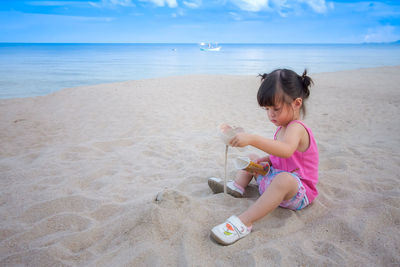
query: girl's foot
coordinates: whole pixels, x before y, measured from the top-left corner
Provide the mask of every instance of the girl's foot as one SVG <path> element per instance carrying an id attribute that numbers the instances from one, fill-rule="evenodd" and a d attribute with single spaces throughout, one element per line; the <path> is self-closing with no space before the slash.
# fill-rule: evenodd
<path id="1" fill-rule="evenodd" d="M 244 189 L 239 187 L 234 181 L 231 180 L 227 182 L 227 193 L 237 198 L 242 198 L 244 193 Z M 220 193 L 224 192 L 224 183 L 222 179 L 214 177 L 212 177 L 208 179 L 208 184 L 211 190 L 215 193 Z"/>
<path id="2" fill-rule="evenodd" d="M 234 215 L 227 219 L 227 221 L 222 224 L 215 226 L 211 231 L 211 236 L 219 243 L 223 245 L 229 245 L 248 235 L 251 231 L 251 227 L 248 227 L 244 224 L 241 221 L 237 216 Z"/>

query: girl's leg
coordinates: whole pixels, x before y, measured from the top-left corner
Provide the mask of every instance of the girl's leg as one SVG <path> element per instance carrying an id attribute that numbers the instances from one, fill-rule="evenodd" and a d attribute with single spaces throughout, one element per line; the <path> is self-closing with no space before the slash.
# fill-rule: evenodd
<path id="1" fill-rule="evenodd" d="M 253 177 L 254 176 L 250 173 L 246 171 L 241 170 L 239 171 L 238 172 L 235 180 L 235 184 L 236 184 L 242 188 L 240 189 L 245 189 L 248 185 Z"/>
<path id="2" fill-rule="evenodd" d="M 254 175 L 246 171 L 241 170 L 239 171 L 238 172 L 235 181 L 236 184 L 240 186 L 244 189 L 247 187 Z M 251 154 L 249 156 L 250 160 L 255 161 L 259 158 L 257 155 Z"/>
<path id="3" fill-rule="evenodd" d="M 249 227 L 256 221 L 260 219 L 278 207 L 281 202 L 293 198 L 297 194 L 298 190 L 298 184 L 296 180 L 293 176 L 288 173 L 279 173 L 273 180 L 266 190 L 255 203 L 251 206 L 243 213 L 238 217 L 245 225 Z"/>

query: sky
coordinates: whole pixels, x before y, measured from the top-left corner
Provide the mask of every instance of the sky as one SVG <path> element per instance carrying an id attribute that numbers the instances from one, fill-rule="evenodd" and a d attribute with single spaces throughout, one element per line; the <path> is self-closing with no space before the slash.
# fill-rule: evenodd
<path id="1" fill-rule="evenodd" d="M 389 42 L 400 40 L 400 0 L 379 0 L 374 1 L 356 0 L 198 0 L 95 0 L 88 1 L 80 0 L 52 1 L 27 0 L 0 0 L 0 42 L 101 43 L 192 43 L 207 42 L 230 43 L 344 43 Z"/>

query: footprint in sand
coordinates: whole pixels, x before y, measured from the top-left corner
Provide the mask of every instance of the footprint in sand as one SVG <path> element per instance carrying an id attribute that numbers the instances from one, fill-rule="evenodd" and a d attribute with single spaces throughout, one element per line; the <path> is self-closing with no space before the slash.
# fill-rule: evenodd
<path id="1" fill-rule="evenodd" d="M 334 169 L 339 170 L 347 170 L 347 165 L 343 160 L 336 158 L 327 158 L 329 159 L 322 160 L 320 164 L 320 169 L 323 170 L 330 170 Z"/>
<path id="2" fill-rule="evenodd" d="M 105 204 L 100 207 L 93 212 L 91 213 L 91 217 L 97 220 L 98 221 L 106 221 L 106 220 L 115 218 L 116 215 L 122 212 L 123 212 L 124 208 L 120 205 L 112 204 Z"/>
<path id="3" fill-rule="evenodd" d="M 282 254 L 278 249 L 271 247 L 266 247 L 261 250 L 262 254 L 262 258 L 265 259 L 265 262 L 273 262 L 278 264 L 275 266 L 281 266 L 282 262 Z"/>
<path id="4" fill-rule="evenodd" d="M 93 200 L 80 196 L 69 196 L 48 201 L 36 204 L 27 209 L 21 216 L 21 220 L 28 223 L 34 223 L 44 218 L 57 214 L 67 212 L 80 212 L 89 211 L 95 209 L 98 204 L 98 201 Z"/>
<path id="5" fill-rule="evenodd" d="M 156 195 L 155 202 L 160 205 L 160 207 L 168 209 L 178 209 L 180 210 L 185 209 L 189 209 L 190 199 L 186 196 L 179 192 L 174 190 L 167 189 L 160 192 Z"/>
<path id="6" fill-rule="evenodd" d="M 91 220 L 85 217 L 80 216 L 72 213 L 66 213 L 64 214 L 59 214 L 46 219 L 40 222 L 34 226 L 31 232 L 38 236 L 42 236 L 47 235 L 54 233 L 63 231 L 74 232 L 79 232 L 88 229 L 91 224 Z"/>
<path id="7" fill-rule="evenodd" d="M 20 229 L 4 228 L 0 228 L 0 242 L 1 242 L 6 239 L 20 232 L 22 230 Z"/>
<path id="8" fill-rule="evenodd" d="M 33 225 L 29 230 L 13 236 L 8 239 L 6 244 L 2 248 L 2 253 L 11 255 L 25 250 L 29 247 L 48 247 L 61 240 L 67 235 L 84 231 L 90 228 L 92 224 L 92 220 L 88 218 L 72 213 L 65 213 L 59 214 L 47 218 Z"/>
<path id="9" fill-rule="evenodd" d="M 110 141 L 95 142 L 93 145 L 104 152 L 111 152 L 115 150 L 116 148 L 127 147 L 131 146 L 135 143 L 130 139 L 119 139 Z"/>
<path id="10" fill-rule="evenodd" d="M 318 254 L 327 258 L 331 260 L 336 264 L 340 266 L 342 266 L 346 265 L 345 263 L 346 253 L 342 250 L 331 243 L 320 241 L 322 242 L 317 242 L 314 247 L 314 249 Z"/>
<path id="11" fill-rule="evenodd" d="M 321 184 L 320 186 L 321 194 L 325 197 L 329 198 L 329 200 L 334 202 L 338 200 L 348 199 L 352 194 L 352 192 L 351 190 L 340 186 L 334 185 L 325 184 Z"/>
<path id="12" fill-rule="evenodd" d="M 88 248 L 92 247 L 101 242 L 104 238 L 107 232 L 105 228 L 99 227 L 93 227 L 82 232 L 76 232 L 68 236 L 64 236 L 60 243 L 64 247 L 73 253 L 80 253 L 84 252 L 88 253 Z"/>
<path id="13" fill-rule="evenodd" d="M 96 147 L 82 146 L 84 145 L 80 146 L 74 146 L 68 147 L 60 154 L 60 158 L 63 160 L 68 161 L 75 161 L 87 158 L 97 158 L 102 156 L 105 155 L 104 151 Z"/>

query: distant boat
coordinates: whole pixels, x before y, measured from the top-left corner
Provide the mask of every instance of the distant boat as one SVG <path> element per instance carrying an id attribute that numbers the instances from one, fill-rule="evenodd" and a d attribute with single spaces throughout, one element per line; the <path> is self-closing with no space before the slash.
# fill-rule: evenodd
<path id="1" fill-rule="evenodd" d="M 200 43 L 200 50 L 203 51 L 220 51 L 221 47 L 222 46 L 218 46 L 215 42 L 214 46 L 212 43 Z"/>

